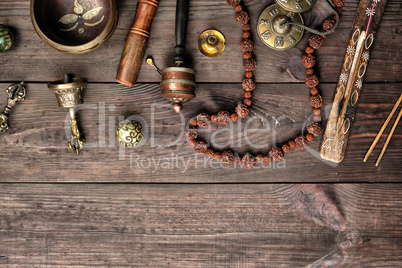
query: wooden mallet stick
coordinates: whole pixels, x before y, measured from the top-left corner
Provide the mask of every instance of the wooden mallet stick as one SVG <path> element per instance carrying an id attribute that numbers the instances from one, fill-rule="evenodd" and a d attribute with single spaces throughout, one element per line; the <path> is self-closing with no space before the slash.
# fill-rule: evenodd
<path id="1" fill-rule="evenodd" d="M 388 136 L 380 154 L 376 162 L 375 166 L 378 166 L 384 154 L 396 128 L 402 115 L 402 107 L 401 109 L 396 120 L 395 121 L 393 126 Z"/>
<path id="2" fill-rule="evenodd" d="M 399 98 L 395 104 L 393 108 L 381 128 L 371 145 L 364 158 L 363 160 L 365 163 L 371 154 L 378 141 L 383 133 L 385 129 L 402 100 L 402 93 Z"/>

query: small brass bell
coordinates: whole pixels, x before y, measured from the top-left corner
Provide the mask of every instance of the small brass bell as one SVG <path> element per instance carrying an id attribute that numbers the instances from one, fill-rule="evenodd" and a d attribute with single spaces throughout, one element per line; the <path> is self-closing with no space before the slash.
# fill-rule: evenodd
<path id="1" fill-rule="evenodd" d="M 222 33 L 216 30 L 212 29 L 208 29 L 201 33 L 198 38 L 198 48 L 201 53 L 205 56 L 210 57 L 216 57 L 222 54 L 225 49 L 225 38 Z"/>
<path id="2" fill-rule="evenodd" d="M 81 136 L 79 131 L 77 122 L 76 117 L 75 107 L 83 103 L 82 94 L 86 87 L 87 83 L 87 78 L 72 78 L 68 75 L 65 75 L 64 80 L 61 80 L 48 83 L 48 87 L 55 95 L 58 102 L 59 107 L 68 109 L 70 117 L 70 122 L 72 134 L 70 141 L 68 144 L 69 148 L 79 154 L 79 152 L 82 148 L 85 141 Z"/>

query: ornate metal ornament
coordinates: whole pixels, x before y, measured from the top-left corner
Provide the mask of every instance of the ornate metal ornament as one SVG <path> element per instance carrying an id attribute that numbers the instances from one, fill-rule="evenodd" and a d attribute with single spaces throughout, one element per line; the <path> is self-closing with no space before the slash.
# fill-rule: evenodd
<path id="1" fill-rule="evenodd" d="M 133 120 L 129 120 L 127 119 L 119 123 L 116 129 L 116 138 L 118 142 L 122 145 L 126 147 L 134 147 L 138 145 L 142 141 L 143 137 L 143 132 L 142 125 L 138 122 Z"/>
<path id="2" fill-rule="evenodd" d="M 304 29 L 301 27 L 296 25 L 284 24 L 288 22 L 292 22 L 304 25 L 303 20 L 300 14 L 285 10 L 277 4 L 272 5 L 267 7 L 260 15 L 258 19 L 257 26 L 257 32 L 260 39 L 265 45 L 273 49 L 278 50 L 286 50 L 291 48 L 295 46 L 301 39 L 303 35 Z"/>
<path id="3" fill-rule="evenodd" d="M 14 42 L 14 36 L 8 27 L 4 25 L 0 24 L 0 52 L 3 52 L 9 50 L 12 46 Z"/>
<path id="4" fill-rule="evenodd" d="M 69 148 L 77 153 L 77 156 L 82 148 L 85 141 L 82 137 L 79 131 L 77 122 L 76 117 L 75 107 L 83 103 L 82 94 L 86 87 L 87 81 L 85 78 L 71 78 L 66 74 L 64 80 L 65 81 L 61 80 L 48 83 L 48 88 L 55 94 L 59 107 L 68 109 L 69 110 L 71 130 L 72 134 L 70 141 L 68 144 Z"/>
<path id="5" fill-rule="evenodd" d="M 284 9 L 291 12 L 297 13 L 304 12 L 312 8 L 314 4 L 315 4 L 317 0 L 277 0 L 276 3 L 282 7 Z"/>
<path id="6" fill-rule="evenodd" d="M 96 49 L 109 39 L 113 33 L 117 25 L 118 15 L 117 0 L 93 0 L 89 1 L 79 0 L 31 0 L 30 14 L 33 26 L 36 32 L 42 40 L 44 42 L 51 47 L 61 52 L 71 54 L 80 54 L 90 52 Z"/>
<path id="7" fill-rule="evenodd" d="M 222 33 L 216 30 L 212 29 L 208 29 L 201 33 L 198 38 L 198 48 L 201 53 L 205 56 L 210 57 L 216 57 L 222 54 L 225 49 L 225 38 Z"/>
<path id="8" fill-rule="evenodd" d="M 5 132 L 9 129 L 8 120 L 9 115 L 11 111 L 12 107 L 14 107 L 18 101 L 26 99 L 25 98 L 26 94 L 26 90 L 24 86 L 24 82 L 22 82 L 18 84 L 12 84 L 5 90 L 8 94 L 8 100 L 3 112 L 0 115 L 0 133 L 4 133 Z"/>

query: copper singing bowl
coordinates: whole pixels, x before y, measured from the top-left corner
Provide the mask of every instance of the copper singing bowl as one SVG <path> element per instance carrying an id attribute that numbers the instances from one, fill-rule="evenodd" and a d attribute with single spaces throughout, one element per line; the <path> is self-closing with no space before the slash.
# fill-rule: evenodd
<path id="1" fill-rule="evenodd" d="M 30 10 L 32 22 L 35 30 L 41 39 L 52 48 L 65 53 L 76 54 L 86 53 L 92 51 L 100 46 L 110 38 L 116 27 L 118 18 L 118 13 L 116 0 L 31 0 L 31 6 Z"/>

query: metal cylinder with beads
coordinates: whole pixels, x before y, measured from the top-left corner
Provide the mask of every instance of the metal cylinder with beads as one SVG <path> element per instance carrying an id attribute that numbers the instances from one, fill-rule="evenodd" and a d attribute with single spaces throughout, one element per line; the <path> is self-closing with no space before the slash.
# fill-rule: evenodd
<path id="1" fill-rule="evenodd" d="M 182 104 L 195 97 L 195 85 L 196 87 L 195 78 L 195 70 L 185 66 L 185 56 L 186 50 L 185 46 L 189 8 L 189 0 L 178 0 L 176 8 L 175 34 L 176 40 L 176 45 L 174 48 L 175 55 L 174 57 L 175 67 L 168 67 L 161 70 L 157 67 L 151 57 L 147 57 L 147 63 L 152 66 L 162 75 L 161 88 L 161 96 L 173 103 L 173 109 L 177 114 L 182 110 L 183 106 Z"/>

